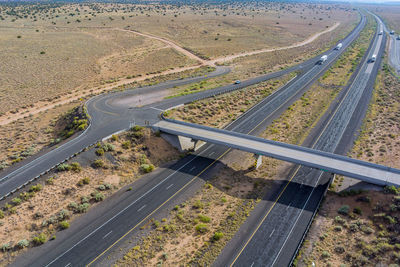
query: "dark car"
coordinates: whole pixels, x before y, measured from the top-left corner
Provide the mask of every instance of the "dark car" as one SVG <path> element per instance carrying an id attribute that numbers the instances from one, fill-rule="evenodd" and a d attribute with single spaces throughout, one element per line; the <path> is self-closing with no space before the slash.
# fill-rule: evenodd
<path id="1" fill-rule="evenodd" d="M 233 83 L 236 84 L 240 84 L 242 82 L 239 80 L 237 80 Z"/>

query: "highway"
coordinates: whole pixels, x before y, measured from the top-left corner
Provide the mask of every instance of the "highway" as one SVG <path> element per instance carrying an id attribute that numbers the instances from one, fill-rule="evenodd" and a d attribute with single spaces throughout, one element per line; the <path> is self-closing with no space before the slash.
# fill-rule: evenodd
<path id="1" fill-rule="evenodd" d="M 309 167 L 318 169 L 358 179 L 362 181 L 384 186 L 400 186 L 400 170 L 347 157 L 325 152 L 321 150 L 329 151 L 333 151 L 342 135 L 344 131 L 342 125 L 346 123 L 346 118 L 338 117 L 340 118 L 333 118 L 325 130 L 325 139 L 323 143 L 317 143 L 316 149 L 311 149 L 261 138 L 220 129 L 168 119 L 160 121 L 152 126 L 156 130 L 174 135 L 188 137 L 192 139 L 225 146 L 259 155 L 270 157 Z M 333 115 L 341 114 L 350 117 L 345 107 L 355 107 L 349 103 L 342 102 L 339 112 Z M 344 101 L 358 103 L 357 98 L 350 94 Z M 362 88 L 357 84 L 351 88 Z M 369 63 L 368 67 L 374 65 Z M 363 89 L 358 91 L 362 93 Z"/>
<path id="2" fill-rule="evenodd" d="M 299 247 L 330 182 L 331 174 L 303 166 L 296 166 L 292 170 L 287 183 L 282 185 L 282 190 L 272 196 L 266 196 L 236 235 L 226 247 L 217 260 L 214 265 L 219 266 L 289 266 Z M 323 151 L 345 154 L 354 142 L 354 134 L 360 125 L 367 109 L 372 92 L 374 83 L 385 45 L 385 36 L 380 36 L 376 33 L 372 45 L 364 58 L 359 71 L 343 96 L 338 96 L 340 102 L 331 113 L 319 126 L 323 128 L 309 137 L 308 143 L 310 147 Z M 378 56 L 376 62 L 368 64 L 368 60 L 375 52 Z"/>
<path id="3" fill-rule="evenodd" d="M 169 168 L 145 177 L 134 184 L 135 191 L 131 192 L 121 192 L 74 222 L 69 229 L 59 233 L 56 240 L 47 243 L 39 247 L 31 249 L 29 254 L 24 254 L 14 262 L 13 266 L 78 266 L 95 263 L 102 259 L 122 240 L 128 235 L 134 233 L 137 228 L 154 214 L 167 207 L 179 196 L 200 186 L 207 178 L 207 173 L 217 161 L 230 151 L 224 147 L 210 144 L 204 146 L 194 154 L 184 158 Z M 128 128 L 131 122 L 142 124 L 146 121 L 155 122 L 160 111 L 212 95 L 239 89 L 245 86 L 267 80 L 277 74 L 269 74 L 243 82 L 239 85 L 232 85 L 178 98 L 173 98 L 139 108 L 127 106 L 121 107 L 117 105 L 119 99 L 128 97 L 136 91 L 111 94 L 96 97 L 87 102 L 88 111 L 92 117 L 91 128 L 85 134 L 93 139 L 105 137 L 116 131 Z M 307 86 L 317 79 L 335 60 L 358 35 L 366 23 L 363 16 L 361 22 L 351 34 L 342 41 L 343 49 L 339 51 L 331 49 L 326 52 L 330 55 L 327 62 L 322 65 L 315 64 L 319 57 L 314 58 L 292 68 L 279 72 L 279 76 L 297 69 L 304 71 L 290 82 L 262 101 L 229 125 L 226 129 L 238 132 L 256 134 L 261 131 L 307 90 Z"/>

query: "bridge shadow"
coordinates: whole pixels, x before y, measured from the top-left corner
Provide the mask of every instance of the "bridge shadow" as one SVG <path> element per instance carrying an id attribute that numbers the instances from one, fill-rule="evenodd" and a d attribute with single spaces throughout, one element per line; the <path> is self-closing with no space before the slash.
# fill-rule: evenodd
<path id="1" fill-rule="evenodd" d="M 312 192 L 315 195 L 324 193 L 332 177 L 332 173 L 323 173 L 320 178 L 318 185 L 316 187 L 300 182 L 296 182 L 297 178 L 306 172 L 306 175 L 313 175 L 312 180 L 317 181 L 321 172 L 318 170 L 303 166 L 296 172 L 298 165 L 292 165 L 285 170 L 279 179 L 263 178 L 261 174 L 255 177 L 252 173 L 255 169 L 251 167 L 243 170 L 235 170 L 222 162 L 205 157 L 198 156 L 192 162 L 187 163 L 195 157 L 194 155 L 189 155 L 168 168 L 176 171 L 198 177 L 219 190 L 235 198 L 246 199 L 257 199 L 274 203 L 278 203 L 284 206 L 289 206 L 310 211 L 314 211 L 315 207 L 307 207 L 311 205 L 304 205 L 305 201 Z M 202 169 L 212 164 L 206 171 L 199 173 L 200 168 L 196 170 L 193 170 L 194 163 L 197 166 L 204 166 Z M 188 163 L 185 167 L 181 166 Z"/>

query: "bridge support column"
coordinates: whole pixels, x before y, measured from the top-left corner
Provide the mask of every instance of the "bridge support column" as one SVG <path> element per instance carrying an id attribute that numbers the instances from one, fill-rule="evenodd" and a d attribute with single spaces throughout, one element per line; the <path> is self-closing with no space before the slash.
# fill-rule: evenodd
<path id="1" fill-rule="evenodd" d="M 255 168 L 256 169 L 257 169 L 261 166 L 262 162 L 262 155 L 254 154 L 255 162 L 254 164 Z"/>
<path id="2" fill-rule="evenodd" d="M 191 138 L 165 133 L 161 133 L 161 136 L 168 142 L 173 146 L 177 148 L 180 152 L 184 152 L 189 150 L 193 150 L 195 151 L 205 144 L 205 142 L 203 141 L 198 140 L 194 140 Z"/>

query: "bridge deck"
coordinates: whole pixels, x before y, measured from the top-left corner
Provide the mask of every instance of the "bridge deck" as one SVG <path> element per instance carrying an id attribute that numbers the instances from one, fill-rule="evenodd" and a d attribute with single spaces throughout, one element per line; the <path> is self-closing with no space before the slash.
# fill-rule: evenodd
<path id="1" fill-rule="evenodd" d="M 334 173 L 343 175 L 379 185 L 400 185 L 400 170 L 384 166 L 350 158 L 343 156 L 303 147 L 287 144 L 229 131 L 184 122 L 166 119 L 157 123 L 153 127 L 160 131 L 175 135 L 189 137 L 196 140 L 200 140 L 226 146 L 256 154 L 262 155 L 311 167 Z"/>

